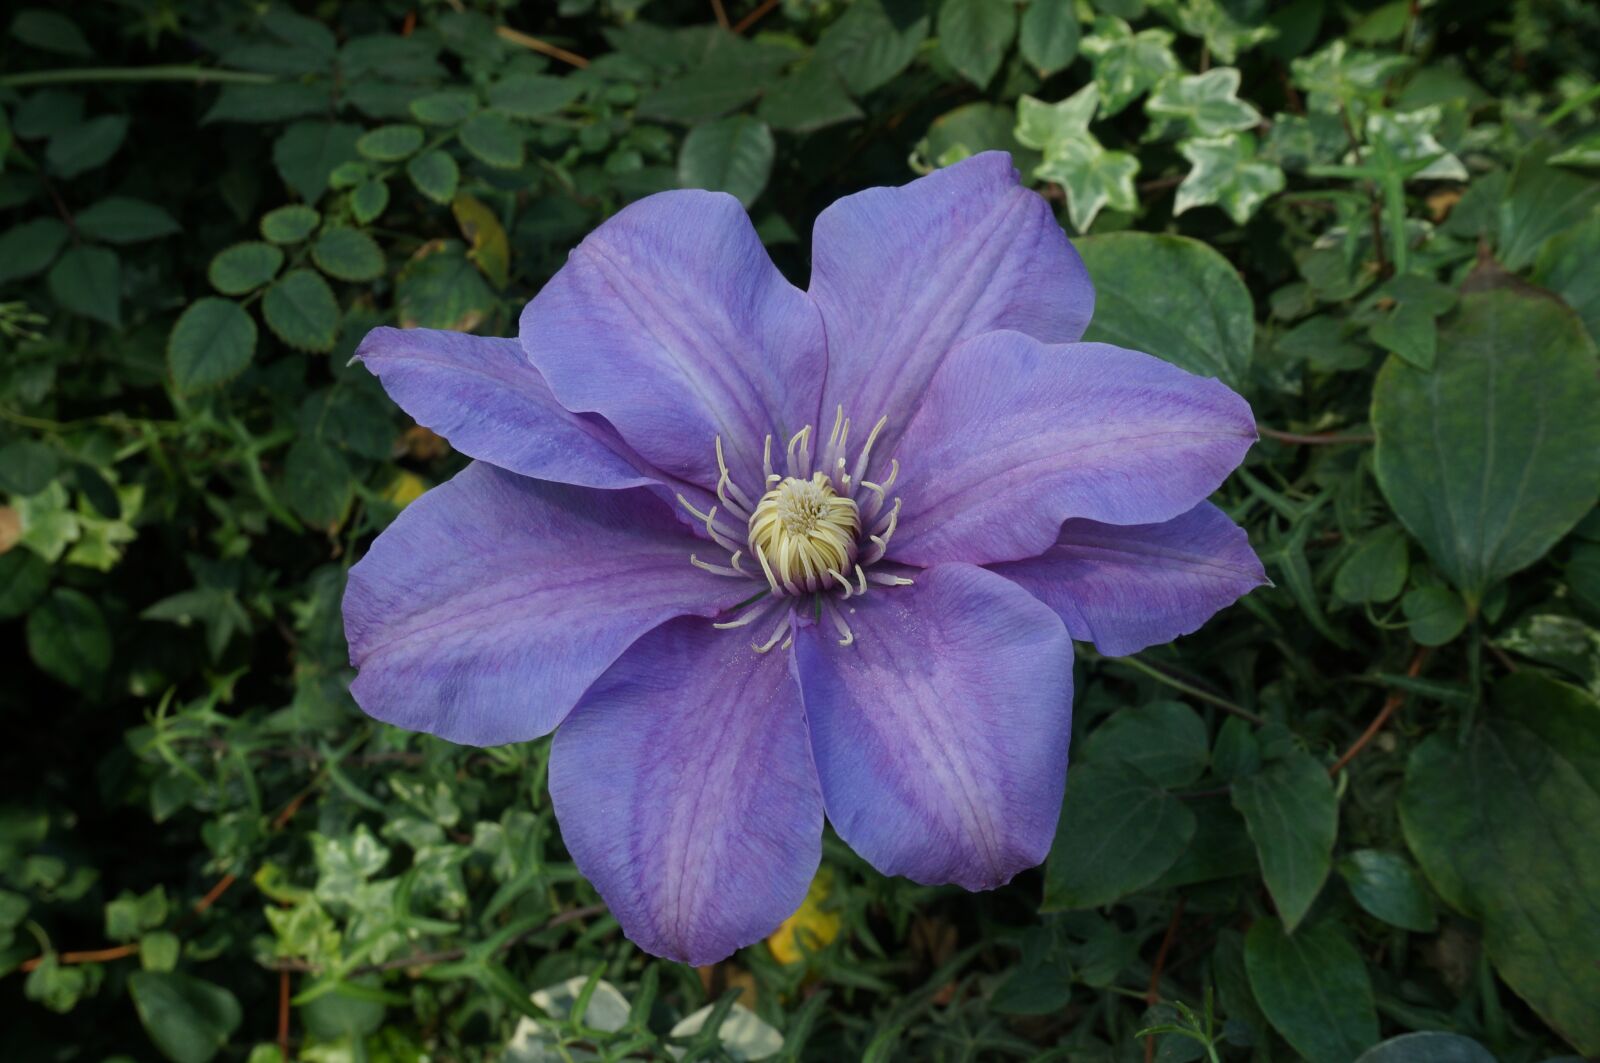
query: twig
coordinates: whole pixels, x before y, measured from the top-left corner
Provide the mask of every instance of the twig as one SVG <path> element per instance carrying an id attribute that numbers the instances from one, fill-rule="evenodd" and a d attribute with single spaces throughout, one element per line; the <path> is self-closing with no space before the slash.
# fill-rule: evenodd
<path id="1" fill-rule="evenodd" d="M 557 59 L 579 69 L 587 68 L 590 61 L 581 56 L 540 39 L 505 26 L 498 26 L 495 30 L 496 35 L 509 42 Z"/>
<path id="2" fill-rule="evenodd" d="M 1175 905 L 1173 913 L 1155 959 L 1145 999 L 1147 1006 L 1153 1006 L 1161 1001 L 1159 983 L 1184 910 L 1185 898 L 1180 894 Z M 1149 1035 L 1145 1041 L 1145 1063 L 1153 1063 L 1156 1045 L 1155 1035 Z"/>
<path id="3" fill-rule="evenodd" d="M 290 1007 L 290 972 L 285 970 L 280 972 L 279 983 L 279 1003 L 277 1029 L 277 1041 L 280 1055 L 283 1060 L 289 1060 Z"/>
<path id="4" fill-rule="evenodd" d="M 193 911 L 197 914 L 203 913 L 219 899 L 236 882 L 236 876 L 232 873 L 225 873 L 213 886 L 193 907 Z"/>
<path id="5" fill-rule="evenodd" d="M 56 955 L 58 962 L 64 964 L 76 964 L 105 962 L 136 954 L 140 947 L 138 943 L 130 943 L 119 946 L 96 950 L 63 952 Z M 24 973 L 33 971 L 43 963 L 46 956 L 42 955 L 25 960 L 18 968 Z"/>
<path id="6" fill-rule="evenodd" d="M 1309 434 L 1293 433 L 1257 425 L 1257 431 L 1262 436 L 1279 442 L 1302 445 L 1369 444 L 1375 442 L 1375 435 L 1368 433 L 1317 433 Z"/>
<path id="7" fill-rule="evenodd" d="M 711 0 L 714 15 L 719 26 L 724 30 L 731 30 L 731 25 L 722 0 Z"/>
<path id="8" fill-rule="evenodd" d="M 780 0 L 764 0 L 759 6 L 734 25 L 732 30 L 733 34 L 741 34 L 748 29 L 778 6 Z"/>
<path id="9" fill-rule="evenodd" d="M 1394 690 L 1386 699 L 1380 711 L 1366 729 L 1329 769 L 1329 774 L 1334 777 L 1362 751 L 1382 729 L 1389 719 L 1405 702 L 1406 694 L 1405 690 Z M 1407 669 L 1407 677 L 1416 679 L 1432 651 L 1427 647 L 1419 647 Z"/>

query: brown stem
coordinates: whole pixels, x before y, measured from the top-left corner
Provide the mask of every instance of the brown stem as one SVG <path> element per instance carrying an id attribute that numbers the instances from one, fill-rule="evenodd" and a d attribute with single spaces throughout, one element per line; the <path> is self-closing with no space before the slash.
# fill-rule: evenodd
<path id="1" fill-rule="evenodd" d="M 1145 996 L 1146 1006 L 1153 1006 L 1161 1001 L 1159 983 L 1185 907 L 1185 898 L 1180 894 L 1154 962 L 1151 976 Z M 1150 1035 L 1145 1040 L 1145 1063 L 1153 1063 L 1156 1046 L 1155 1035 Z"/>
<path id="2" fill-rule="evenodd" d="M 580 69 L 588 68 L 589 60 L 581 56 L 540 39 L 505 26 L 498 26 L 495 30 L 496 35 L 509 42 L 554 58 Z"/>
<path id="3" fill-rule="evenodd" d="M 57 961 L 62 964 L 76 964 L 105 962 L 136 954 L 140 947 L 138 943 L 130 943 L 124 945 L 96 950 L 62 952 L 57 955 Z M 38 956 L 25 961 L 18 967 L 24 973 L 33 971 L 44 962 L 46 956 Z"/>
<path id="4" fill-rule="evenodd" d="M 740 35 L 778 6 L 780 0 L 764 0 L 759 6 L 733 26 L 732 32 Z"/>
<path id="5" fill-rule="evenodd" d="M 1377 735 L 1393 715 L 1405 702 L 1406 694 L 1405 690 L 1394 690 L 1386 699 L 1380 711 L 1366 729 L 1329 769 L 1330 776 L 1335 776 L 1355 758 Z M 1406 673 L 1409 678 L 1415 678 L 1424 666 L 1431 652 L 1428 647 L 1420 647 L 1412 658 Z"/>
<path id="6" fill-rule="evenodd" d="M 714 15 L 719 26 L 724 30 L 731 30 L 731 25 L 722 0 L 711 0 Z"/>

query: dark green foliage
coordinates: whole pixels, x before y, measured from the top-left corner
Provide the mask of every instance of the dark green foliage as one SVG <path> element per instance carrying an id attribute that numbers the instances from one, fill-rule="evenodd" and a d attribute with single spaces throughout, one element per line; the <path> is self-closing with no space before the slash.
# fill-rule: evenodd
<path id="1" fill-rule="evenodd" d="M 27 6 L 8 13 L 0 81 L 0 627 L 10 648 L 0 707 L 12 727 L 0 749 L 0 1016 L 7 1059 L 277 1062 L 280 1012 L 295 1060 L 480 1060 L 744 1058 L 780 1040 L 783 1060 L 1028 1060 L 1274 1063 L 1527 1063 L 1600 1052 L 1600 434 L 1599 11 L 1579 0 L 1494 5 L 1158 0 L 572 0 L 535 4 L 185 1 Z M 1081 647 L 1066 806 L 1048 865 L 980 896 L 882 878 L 829 835 L 814 899 L 783 935 L 701 973 L 646 957 L 626 941 L 564 852 L 545 784 L 549 743 L 471 750 L 374 724 L 353 706 L 340 610 L 346 571 L 399 510 L 465 460 L 398 411 L 351 355 L 366 330 L 385 323 L 512 335 L 520 309 L 594 226 L 634 199 L 680 185 L 737 195 L 784 273 L 804 286 L 813 218 L 836 197 L 1003 149 L 1077 240 L 1099 296 L 1088 338 L 1144 350 L 1232 385 L 1251 402 L 1263 439 L 1214 500 L 1246 528 L 1273 581 L 1176 644 L 1117 661 Z"/>

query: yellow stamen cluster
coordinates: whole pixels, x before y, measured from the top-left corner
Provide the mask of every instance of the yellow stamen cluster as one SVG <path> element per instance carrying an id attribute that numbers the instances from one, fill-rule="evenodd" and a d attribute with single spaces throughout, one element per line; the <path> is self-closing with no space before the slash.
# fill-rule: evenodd
<path id="1" fill-rule="evenodd" d="M 837 493 L 829 477 L 819 470 L 809 480 L 791 476 L 783 478 L 760 498 L 750 519 L 748 542 L 774 586 L 790 586 L 816 592 L 843 578 L 846 582 L 856 562 L 862 520 L 855 500 Z"/>

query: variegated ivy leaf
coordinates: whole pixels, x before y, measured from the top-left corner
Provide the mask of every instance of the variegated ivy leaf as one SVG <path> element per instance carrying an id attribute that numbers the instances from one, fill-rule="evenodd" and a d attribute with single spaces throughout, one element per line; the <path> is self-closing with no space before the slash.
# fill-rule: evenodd
<path id="1" fill-rule="evenodd" d="M 1069 218 L 1078 232 L 1086 232 L 1101 209 L 1107 207 L 1130 212 L 1138 207 L 1133 179 L 1139 168 L 1138 159 L 1129 153 L 1106 150 L 1087 129 L 1101 99 L 1097 84 L 1091 83 L 1066 99 L 1052 105 L 1025 95 L 1018 100 L 1017 141 L 1043 152 L 1044 159 L 1034 171 L 1035 177 L 1061 185 L 1067 197 Z"/>
<path id="2" fill-rule="evenodd" d="M 1433 159 L 1426 167 L 1411 176 L 1411 180 L 1467 180 L 1468 172 L 1462 162 L 1436 139 L 1433 132 L 1442 119 L 1442 108 L 1438 103 L 1403 113 L 1370 113 L 1366 120 L 1365 131 L 1368 144 L 1381 141 L 1397 161 L 1403 164 Z"/>
<path id="3" fill-rule="evenodd" d="M 1238 20 L 1217 0 L 1158 0 L 1152 6 L 1187 35 L 1202 38 L 1211 54 L 1222 63 L 1233 63 L 1239 53 L 1276 36 L 1278 30 L 1265 24 L 1252 24 Z"/>
<path id="4" fill-rule="evenodd" d="M 1309 166 L 1336 162 L 1348 144 L 1348 138 L 1338 118 L 1334 114 L 1316 113 L 1305 115 L 1278 113 L 1273 118 L 1271 127 L 1261 148 L 1261 159 L 1278 165 L 1290 172 L 1302 172 Z"/>
<path id="5" fill-rule="evenodd" d="M 1334 113 L 1350 103 L 1372 104 L 1381 100 L 1387 81 L 1407 67 L 1409 61 L 1404 57 L 1364 51 L 1351 51 L 1344 39 L 1337 39 L 1313 56 L 1291 60 L 1293 83 L 1308 94 L 1307 105 L 1310 110 Z"/>
<path id="6" fill-rule="evenodd" d="M 1243 225 L 1269 196 L 1283 189 L 1285 182 L 1283 171 L 1279 167 L 1257 160 L 1255 138 L 1248 133 L 1231 133 L 1220 137 L 1188 139 L 1179 145 L 1180 151 L 1193 167 L 1177 190 L 1174 214 L 1180 214 L 1196 206 L 1218 205 L 1238 224 Z"/>
<path id="7" fill-rule="evenodd" d="M 1099 89 L 1104 114 L 1109 117 L 1119 112 L 1167 75 L 1180 69 L 1171 47 L 1175 37 L 1170 31 L 1154 28 L 1134 33 L 1128 23 L 1120 18 L 1102 16 L 1095 19 L 1091 33 L 1083 39 L 1080 50 L 1092 59 L 1094 80 Z"/>
<path id="8" fill-rule="evenodd" d="M 1260 122 L 1261 116 L 1254 106 L 1237 98 L 1241 74 L 1236 68 L 1218 67 L 1201 74 L 1189 76 L 1170 76 L 1163 80 L 1145 102 L 1150 115 L 1185 121 L 1194 133 L 1204 136 L 1213 136 L 1252 129 Z"/>

